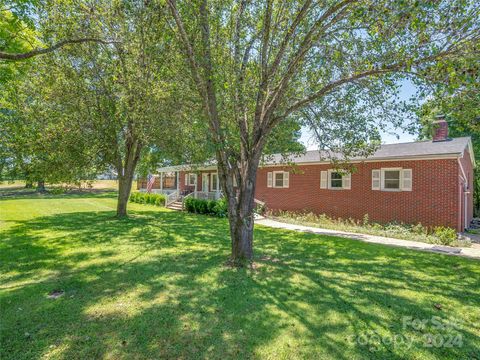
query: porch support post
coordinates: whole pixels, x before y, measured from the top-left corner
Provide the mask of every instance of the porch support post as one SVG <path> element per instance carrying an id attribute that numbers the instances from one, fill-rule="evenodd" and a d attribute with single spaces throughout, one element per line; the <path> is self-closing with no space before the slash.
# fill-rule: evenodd
<path id="1" fill-rule="evenodd" d="M 160 192 L 163 193 L 163 172 L 164 171 L 160 172 Z"/>
<path id="2" fill-rule="evenodd" d="M 180 171 L 177 171 L 176 174 L 176 178 L 177 192 L 179 191 L 179 183 L 180 175 Z"/>

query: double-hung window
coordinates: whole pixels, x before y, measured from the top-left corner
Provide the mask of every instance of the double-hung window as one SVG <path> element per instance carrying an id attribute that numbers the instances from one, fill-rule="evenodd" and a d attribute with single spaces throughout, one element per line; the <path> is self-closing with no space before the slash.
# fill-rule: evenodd
<path id="1" fill-rule="evenodd" d="M 338 172 L 331 172 L 330 174 L 330 178 L 329 182 L 330 188 L 341 188 L 343 187 L 342 178 L 342 174 Z"/>
<path id="2" fill-rule="evenodd" d="M 338 171 L 333 169 L 329 169 L 328 171 L 321 171 L 321 175 L 320 188 L 323 189 L 339 189 L 337 190 L 346 189 L 351 189 L 351 175 L 350 173 Z"/>
<path id="3" fill-rule="evenodd" d="M 372 170 L 372 190 L 391 191 L 412 191 L 412 169 L 394 168 L 384 168 Z"/>
<path id="4" fill-rule="evenodd" d="M 383 173 L 383 188 L 386 190 L 400 190 L 400 178 L 401 170 L 384 170 Z"/>
<path id="5" fill-rule="evenodd" d="M 185 185 L 188 186 L 195 186 L 197 178 L 197 175 L 194 173 L 187 173 L 189 174 L 185 174 Z"/>
<path id="6" fill-rule="evenodd" d="M 276 171 L 272 172 L 268 172 L 267 175 L 267 187 L 280 188 L 288 188 L 289 186 L 289 174 L 288 172 L 280 171 Z"/>

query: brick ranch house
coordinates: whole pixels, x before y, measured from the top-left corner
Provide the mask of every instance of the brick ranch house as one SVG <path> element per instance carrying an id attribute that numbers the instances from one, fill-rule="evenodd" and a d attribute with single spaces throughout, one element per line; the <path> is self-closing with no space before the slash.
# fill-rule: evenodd
<path id="1" fill-rule="evenodd" d="M 265 203 L 268 210 L 308 211 L 333 217 L 362 219 L 366 213 L 371 221 L 385 223 L 394 221 L 412 224 L 420 223 L 425 226 L 448 226 L 462 232 L 468 227 L 473 217 L 473 173 L 475 164 L 470 137 L 448 138 L 448 129 L 446 121 L 440 121 L 433 140 L 383 145 L 372 155 L 365 159 L 353 159 L 356 170 L 353 174 L 342 174 L 334 169 L 330 161 L 326 161 L 319 151 L 309 151 L 299 156 L 290 156 L 288 166 L 279 155 L 274 155 L 259 168 L 257 176 L 255 198 Z M 168 194 L 167 205 L 189 194 L 198 198 L 218 199 L 221 195 L 216 165 L 196 166 L 181 165 L 161 168 L 151 191 Z M 140 190 L 146 189 L 146 180 L 139 180 L 137 185 Z"/>

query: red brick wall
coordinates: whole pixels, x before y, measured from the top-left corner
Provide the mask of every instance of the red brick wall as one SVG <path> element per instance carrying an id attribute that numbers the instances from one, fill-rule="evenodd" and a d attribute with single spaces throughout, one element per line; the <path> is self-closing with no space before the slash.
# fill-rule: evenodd
<path id="1" fill-rule="evenodd" d="M 361 219 L 367 213 L 371 221 L 382 222 L 400 221 L 406 223 L 421 223 L 426 226 L 433 226 L 442 225 L 459 229 L 459 191 L 457 182 L 459 167 L 456 159 L 437 160 L 395 161 L 356 164 L 358 172 L 352 174 L 350 190 L 342 190 L 320 189 L 320 172 L 333 167 L 329 165 L 311 165 L 298 167 L 303 173 L 290 173 L 289 188 L 267 188 L 267 172 L 281 170 L 282 167 L 261 168 L 258 172 L 256 188 L 256 198 L 267 203 L 267 209 L 278 210 L 300 211 L 305 210 L 320 214 L 324 213 L 333 217 Z M 372 170 L 381 168 L 398 167 L 412 169 L 412 191 L 403 191 L 399 192 L 372 190 L 371 185 Z"/>

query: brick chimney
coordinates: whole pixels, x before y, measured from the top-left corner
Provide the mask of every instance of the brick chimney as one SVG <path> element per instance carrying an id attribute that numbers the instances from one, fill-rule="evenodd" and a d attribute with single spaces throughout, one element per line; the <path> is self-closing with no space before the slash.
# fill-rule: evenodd
<path id="1" fill-rule="evenodd" d="M 433 142 L 439 142 L 448 140 L 448 124 L 446 120 L 444 115 L 437 115 L 435 120 L 433 124 Z"/>

